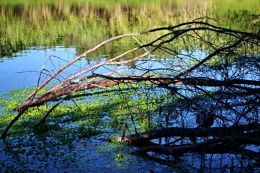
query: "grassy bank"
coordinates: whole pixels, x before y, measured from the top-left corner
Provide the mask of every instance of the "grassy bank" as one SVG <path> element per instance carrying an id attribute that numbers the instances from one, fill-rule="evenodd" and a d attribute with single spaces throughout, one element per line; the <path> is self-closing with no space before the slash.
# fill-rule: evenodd
<path id="1" fill-rule="evenodd" d="M 137 31 L 141 31 L 155 27 L 173 25 L 200 17 L 205 16 L 213 17 L 218 25 L 230 28 L 254 32 L 258 31 L 260 24 L 259 9 L 260 1 L 256 0 L 248 0 L 238 1 L 234 0 L 222 1 L 213 0 L 205 1 L 201 0 L 193 1 L 189 0 L 183 1 L 178 0 L 172 1 L 167 0 L 153 1 L 141 0 L 143 1 L 132 1 L 128 0 L 118 1 L 114 0 L 112 1 L 83 1 L 73 0 L 65 1 L 61 0 L 57 1 L 43 1 L 21 0 L 7 1 L 0 1 L 0 21 L 1 19 L 0 32 L 1 36 L 0 41 L 0 57 L 6 56 L 10 56 L 17 51 L 26 49 L 33 46 L 49 47 L 58 45 L 67 47 L 70 46 L 75 46 L 79 52 L 97 44 L 102 40 L 119 34 Z M 108 48 L 107 52 L 113 51 Z"/>

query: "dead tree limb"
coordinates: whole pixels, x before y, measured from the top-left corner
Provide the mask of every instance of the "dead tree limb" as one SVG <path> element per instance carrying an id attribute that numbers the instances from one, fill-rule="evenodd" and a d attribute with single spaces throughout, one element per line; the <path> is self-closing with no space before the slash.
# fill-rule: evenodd
<path id="1" fill-rule="evenodd" d="M 200 143 L 183 145 L 179 146 L 174 146 L 168 147 L 170 146 L 155 145 L 142 148 L 140 150 L 136 151 L 136 154 L 145 154 L 148 152 L 157 152 L 165 154 L 174 155 L 180 155 L 186 153 L 192 152 L 199 153 L 215 153 L 213 154 L 220 153 L 233 153 L 235 154 L 240 153 L 240 145 L 242 144 L 246 144 L 250 143 L 250 142 L 244 139 L 243 136 L 227 136 L 219 138 L 208 140 L 204 142 Z M 256 140 L 258 145 L 260 144 L 258 139 L 254 139 Z M 252 139 L 247 137 L 246 137 L 248 139 Z"/>
<path id="2" fill-rule="evenodd" d="M 221 127 L 201 128 L 184 128 L 178 127 L 164 128 L 138 134 L 125 135 L 123 139 L 120 137 L 118 137 L 118 140 L 124 142 L 135 144 L 136 144 L 149 141 L 155 139 L 167 137 L 210 137 L 208 136 L 217 137 L 221 137 L 226 136 L 243 134 L 247 133 L 260 134 L 260 124 L 250 124 L 248 125 L 242 125 L 227 127 Z"/>

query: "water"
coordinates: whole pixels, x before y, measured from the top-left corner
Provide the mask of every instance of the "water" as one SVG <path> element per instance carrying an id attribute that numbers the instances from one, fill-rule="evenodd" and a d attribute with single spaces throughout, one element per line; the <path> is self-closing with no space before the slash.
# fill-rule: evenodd
<path id="1" fill-rule="evenodd" d="M 0 2 L 0 83 L 0 97 L 14 89 L 20 89 L 26 87 L 34 87 L 40 82 L 47 78 L 51 73 L 87 49 L 108 38 L 119 34 L 145 30 L 156 27 L 173 25 L 192 20 L 197 17 L 208 16 L 220 19 L 216 24 L 230 28 L 253 32 L 258 31 L 260 26 L 259 11 L 260 0 L 242 0 L 210 1 L 199 0 L 195 2 L 178 0 L 170 1 L 127 1 L 121 2 L 95 1 L 75 1 L 48 3 L 40 1 L 35 2 L 29 1 L 25 3 L 16 0 Z M 118 135 L 112 132 L 90 137 L 80 137 L 77 130 L 78 124 L 71 121 L 66 114 L 58 124 L 62 129 L 56 130 L 50 130 L 43 134 L 30 131 L 22 135 L 15 135 L 8 137 L 7 141 L 0 141 L 0 172 L 78 172 L 192 172 L 199 169 L 200 161 L 197 156 L 193 157 L 188 155 L 185 159 L 175 162 L 169 166 L 147 159 L 132 155 L 133 147 L 109 143 L 104 139 L 109 136 Z M 51 84 L 57 83 L 80 69 L 88 67 L 112 57 L 119 51 L 123 51 L 122 47 L 127 47 L 134 39 L 130 39 L 107 46 L 100 51 L 80 61 L 60 75 Z M 142 71 L 132 69 L 137 65 L 142 68 L 154 67 L 153 68 L 174 66 L 169 59 L 159 62 L 145 62 L 140 61 L 130 67 L 126 66 L 117 67 L 111 65 L 110 70 L 118 69 L 130 73 L 138 73 Z M 207 50 L 197 50 L 192 52 L 197 59 L 208 55 Z M 103 74 L 110 71 L 106 66 L 95 72 Z M 57 123 L 52 118 L 49 122 L 50 129 L 55 128 Z M 138 41 L 145 42 L 153 38 L 145 37 Z M 174 73 L 178 72 L 178 63 L 172 71 Z M 43 69 L 42 74 L 39 81 L 39 72 Z M 220 172 L 220 168 L 215 168 L 214 172 Z M 228 168 L 222 169 L 229 172 Z M 180 53 L 186 54 L 186 50 Z M 215 163 L 214 168 L 219 166 Z M 5 111 L 0 109 L 0 113 Z"/>
<path id="2" fill-rule="evenodd" d="M 107 135 L 103 135 L 95 137 L 80 139 L 75 132 L 63 134 L 61 129 L 58 131 L 54 131 L 43 135 L 35 133 L 25 134 L 21 136 L 13 136 L 8 139 L 9 142 L 0 141 L 1 150 L 0 151 L 0 163 L 1 167 L 0 172 L 12 171 L 17 172 L 23 171 L 59 172 L 147 172 L 151 171 L 158 172 L 173 172 L 177 169 L 132 155 L 130 152 L 136 149 L 118 144 L 113 144 L 106 142 Z M 40 71 L 43 67 L 51 72 L 60 67 L 77 55 L 75 48 L 54 47 L 47 49 L 33 49 L 17 52 L 12 59 L 4 58 L 0 65 L 0 82 L 1 84 L 0 93 L 4 94 L 16 88 L 33 87 L 37 84 Z M 97 61 L 92 60 L 88 61 L 84 60 L 77 63 L 60 76 L 61 79 L 67 75 L 71 75 L 72 71 L 97 63 Z M 76 129 L 78 125 L 73 123 L 69 119 L 65 121 L 66 115 L 60 120 L 68 123 L 60 123 L 59 127 Z M 62 136 L 67 140 L 58 140 L 52 133 Z M 102 74 L 106 72 L 108 68 L 100 68 L 97 72 Z M 123 154 L 123 160 L 117 160 L 115 156 Z M 55 123 L 49 122 L 49 124 L 55 127 Z M 47 77 L 43 74 L 42 78 Z M 107 133 L 110 135 L 117 135 Z M 60 57 L 61 59 L 54 57 Z"/>
<path id="3" fill-rule="evenodd" d="M 51 118 L 47 121 L 51 129 L 58 125 L 61 129 L 48 131 L 42 134 L 34 133 L 25 134 L 18 136 L 8 137 L 8 142 L 0 141 L 0 163 L 2 167 L 0 172 L 11 171 L 19 172 L 23 171 L 57 172 L 94 172 L 132 172 L 192 172 L 192 169 L 200 170 L 200 162 L 199 155 L 187 155 L 181 160 L 175 161 L 169 166 L 166 162 L 162 164 L 152 160 L 132 155 L 131 152 L 137 149 L 130 146 L 109 143 L 105 140 L 110 136 L 116 136 L 116 133 L 107 133 L 100 135 L 89 137 L 80 137 L 78 130 L 78 122 L 72 122 L 70 115 L 65 115 L 59 120 Z M 32 49 L 16 53 L 13 59 L 5 58 L 0 64 L 0 82 L 5 84 L 0 89 L 0 93 L 3 94 L 15 88 L 31 87 L 37 84 L 39 76 L 39 72 L 43 67 L 50 72 L 56 70 L 77 55 L 76 49 L 73 47 L 66 48 L 62 47 L 55 47 L 46 49 Z M 96 60 L 90 59 L 84 59 L 76 64 L 59 76 L 60 79 L 66 78 L 74 72 L 79 69 L 88 67 L 105 60 L 101 54 Z M 161 61 L 148 62 L 141 60 L 136 63 L 140 68 L 161 68 L 168 67 L 173 57 Z M 228 167 L 218 167 L 218 162 L 207 163 L 212 166 L 212 172 L 230 171 Z M 127 73 L 140 73 L 141 71 L 125 67 L 111 66 L 111 70 L 118 68 L 124 69 Z M 198 59 L 207 55 L 207 53 L 198 50 L 192 53 Z M 233 159 L 229 155 L 225 156 L 225 160 L 222 155 L 215 155 L 214 160 L 223 160 L 224 163 L 227 158 Z M 103 74 L 109 71 L 105 66 L 96 72 Z M 236 160 L 231 164 L 239 164 Z M 182 51 L 183 56 L 188 52 Z M 187 118 L 193 115 L 186 114 Z M 102 121 L 110 121 L 108 120 L 102 119 Z M 196 123 L 190 121 L 193 125 Z M 42 78 L 48 77 L 43 75 Z M 73 131 L 66 131 L 70 129 Z M 257 149 L 257 147 L 252 148 Z"/>
<path id="4" fill-rule="evenodd" d="M 43 67 L 49 70 L 54 69 L 54 68 L 50 62 L 51 60 L 57 67 L 61 64 L 64 64 L 64 62 L 60 62 L 60 60 L 56 58 L 52 58 L 53 60 L 48 59 L 55 56 L 64 58 L 66 60 L 70 60 L 74 57 L 75 53 L 75 48 L 69 48 L 55 47 L 57 48 L 45 49 L 31 49 L 23 51 L 16 53 L 12 59 L 7 58 L 2 60 L 4 61 L 0 63 L 0 86 L 1 84 L 0 93 L 2 94 L 11 90 L 17 88 L 31 87 L 36 85 L 38 81 L 39 73 Z"/>
<path id="5" fill-rule="evenodd" d="M 147 172 L 151 171 L 160 172 L 174 172 L 175 169 L 135 156 L 130 154 L 132 148 L 120 145 L 110 144 L 104 141 L 104 136 L 96 136 L 96 137 L 80 139 L 74 136 L 73 137 L 73 142 L 67 133 L 66 141 L 62 142 L 59 140 L 50 136 L 46 136 L 42 138 L 36 136 L 32 134 L 30 134 L 17 139 L 12 140 L 8 145 L 1 144 L 1 148 L 6 152 L 0 151 L 0 163 L 3 162 L 0 172 L 10 171 L 21 172 L 30 172 L 28 171 L 37 172 L 55 172 L 59 173 L 68 172 Z M 115 156 L 122 154 L 122 160 L 117 160 Z"/>

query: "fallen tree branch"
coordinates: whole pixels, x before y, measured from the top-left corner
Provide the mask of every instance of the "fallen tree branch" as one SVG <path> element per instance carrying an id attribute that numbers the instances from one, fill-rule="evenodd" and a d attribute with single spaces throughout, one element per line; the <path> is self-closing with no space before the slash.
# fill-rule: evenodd
<path id="1" fill-rule="evenodd" d="M 221 137 L 231 135 L 246 134 L 246 132 L 250 133 L 254 133 L 259 135 L 260 131 L 260 124 L 250 124 L 246 125 L 242 125 L 227 127 L 221 127 L 201 128 L 182 128 L 178 127 L 164 128 L 138 134 L 125 135 L 123 139 L 120 137 L 118 137 L 118 141 L 125 142 L 133 144 L 137 144 L 140 143 L 154 139 L 166 137 L 207 137 L 211 136 L 216 137 Z"/>
<path id="2" fill-rule="evenodd" d="M 188 153 L 192 152 L 199 153 L 206 153 L 210 154 L 223 153 L 231 153 L 235 154 L 240 153 L 240 145 L 245 143 L 246 145 L 247 143 L 246 141 L 242 141 L 240 140 L 244 138 L 240 136 L 226 136 L 220 138 L 208 140 L 205 141 L 200 143 L 183 145 L 170 147 L 169 146 L 157 145 L 150 146 L 142 148 L 134 153 L 139 154 L 145 154 L 148 152 L 157 152 L 170 155 L 181 155 L 184 153 Z M 256 139 L 254 139 L 258 141 L 260 140 Z M 260 142 L 258 142 L 259 146 Z"/>
<path id="3" fill-rule="evenodd" d="M 120 35 L 109 39 L 102 42 L 96 46 L 86 51 L 69 62 L 53 73 L 32 92 L 17 108 L 18 113 L 5 129 L 2 135 L 2 139 L 6 137 L 8 131 L 17 120 L 31 107 L 39 106 L 50 101 L 59 100 L 68 95 L 67 99 L 72 98 L 77 92 L 90 90 L 101 87 L 110 87 L 122 83 L 129 83 L 138 82 L 142 83 L 149 82 L 158 87 L 164 88 L 168 87 L 174 89 L 175 85 L 180 85 L 189 88 L 188 91 L 196 93 L 199 87 L 207 88 L 212 87 L 224 88 L 224 92 L 228 88 L 231 93 L 235 93 L 241 91 L 245 91 L 253 96 L 254 93 L 256 96 L 259 91 L 260 82 L 257 80 L 252 79 L 252 80 L 245 77 L 231 78 L 219 79 L 204 78 L 200 76 L 196 77 L 192 77 L 192 72 L 201 68 L 208 61 L 222 54 L 232 53 L 242 45 L 251 44 L 250 40 L 258 41 L 260 37 L 259 34 L 256 34 L 219 27 L 208 23 L 195 20 L 197 21 L 187 22 L 173 26 L 157 28 L 141 32 Z M 162 48 L 176 52 L 172 55 L 178 54 L 178 51 L 174 51 L 174 44 L 171 42 L 190 37 L 193 39 L 203 38 L 197 36 L 201 33 L 212 33 L 217 36 L 230 37 L 230 40 L 225 41 L 221 41 L 219 46 L 210 46 L 208 53 L 205 57 L 195 58 L 191 55 L 186 55 L 191 59 L 186 63 L 181 56 L 179 59 L 184 63 L 172 74 L 171 66 L 166 70 L 165 74 L 157 73 L 156 68 L 151 76 L 149 68 L 144 68 L 142 72 L 135 75 L 131 75 L 127 73 L 121 77 L 116 77 L 111 74 L 107 75 L 101 74 L 94 74 L 96 70 L 105 66 L 133 64 L 142 59 L 148 58 L 147 61 L 151 59 L 150 55 Z M 164 34 L 137 47 L 131 48 L 124 52 L 120 53 L 108 60 L 83 69 L 80 69 L 61 82 L 55 85 L 45 93 L 41 95 L 37 95 L 39 91 L 56 78 L 61 73 L 76 62 L 82 59 L 88 55 L 96 51 L 100 48 L 109 43 L 125 38 L 154 33 L 154 32 L 167 31 Z M 144 53 L 138 50 L 145 48 Z M 204 43 L 211 44 L 204 39 L 203 39 Z M 72 82 L 76 79 L 81 82 Z M 192 34 L 196 34 L 196 37 L 192 37 Z M 248 113 L 255 108 L 253 106 Z M 241 74 L 246 74 L 246 72 L 241 72 Z M 250 75 L 255 75 L 254 73 L 250 73 Z M 172 68 L 175 68 L 174 64 Z M 193 87 L 193 90 L 189 89 Z M 50 109 L 50 112 L 54 109 Z M 260 127 L 254 127 L 258 129 Z M 198 133 L 202 133 L 195 130 Z"/>
<path id="4" fill-rule="evenodd" d="M 159 85 L 168 85 L 172 84 L 183 85 L 190 85 L 215 87 L 225 86 L 226 87 L 240 87 L 235 85 L 249 85 L 260 86 L 260 81 L 250 80 L 235 79 L 231 80 L 224 80 L 226 81 L 212 79 L 208 78 L 187 78 L 178 78 L 172 77 L 174 78 L 166 77 L 146 76 L 132 76 L 130 75 L 121 77 L 117 77 L 100 74 L 95 73 L 94 76 L 96 77 L 100 77 L 114 81 L 129 82 L 131 81 L 136 82 L 145 82 L 149 81 Z M 257 92 L 260 89 L 254 88 Z"/>

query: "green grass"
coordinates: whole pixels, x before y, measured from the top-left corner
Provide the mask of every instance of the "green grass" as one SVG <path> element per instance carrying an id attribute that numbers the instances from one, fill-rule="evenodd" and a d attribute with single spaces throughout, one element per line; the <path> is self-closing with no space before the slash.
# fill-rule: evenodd
<path id="1" fill-rule="evenodd" d="M 75 46 L 79 53 L 95 45 L 105 39 L 120 34 L 146 30 L 155 27 L 173 25 L 207 15 L 217 19 L 217 24 L 225 27 L 254 32 L 259 31 L 260 23 L 259 11 L 260 1 L 256 0 L 230 0 L 224 1 L 211 0 L 207 1 L 201 0 L 193 1 L 189 0 L 183 1 L 177 0 L 171 1 L 167 0 L 153 1 L 144 0 L 138 1 L 125 0 L 121 1 L 114 0 L 110 1 L 103 0 L 99 1 L 82 0 L 52 1 L 15 0 L 9 1 L 5 0 L 0 2 L 0 18 L 1 22 L 0 29 L 0 56 L 12 56 L 13 53 L 34 46 L 52 47 L 53 46 Z M 112 52 L 113 47 L 111 45 L 104 53 Z"/>

